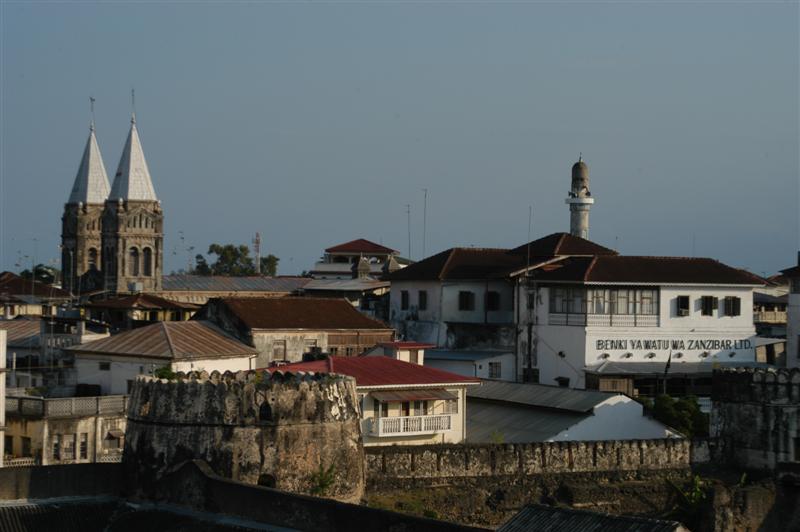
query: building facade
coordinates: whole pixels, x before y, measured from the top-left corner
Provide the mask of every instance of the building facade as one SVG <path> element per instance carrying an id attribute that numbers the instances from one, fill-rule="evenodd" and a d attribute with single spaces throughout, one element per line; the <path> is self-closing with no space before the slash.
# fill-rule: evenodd
<path id="1" fill-rule="evenodd" d="M 783 270 L 783 274 L 790 280 L 790 289 L 787 310 L 787 367 L 800 367 L 800 251 L 798 254 L 798 265 L 792 268 Z"/>

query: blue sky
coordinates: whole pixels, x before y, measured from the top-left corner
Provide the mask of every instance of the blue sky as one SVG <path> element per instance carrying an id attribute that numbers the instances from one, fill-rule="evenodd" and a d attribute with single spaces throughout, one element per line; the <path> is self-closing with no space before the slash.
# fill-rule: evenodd
<path id="1" fill-rule="evenodd" d="M 58 257 L 60 221 L 88 132 L 88 96 L 95 96 L 98 139 L 109 174 L 113 176 L 129 126 L 130 88 L 135 85 L 137 121 L 154 183 L 165 210 L 166 271 L 185 266 L 189 244 L 204 251 L 211 242 L 247 243 L 260 230 L 266 251 L 281 257 L 280 273 L 291 274 L 310 268 L 325 247 L 361 236 L 407 252 L 406 203 L 412 206 L 412 257 L 422 257 L 422 188 L 429 188 L 426 254 L 454 246 L 507 247 L 526 241 L 529 207 L 533 206 L 533 237 L 568 229 L 567 193 L 570 167 L 581 151 L 591 170 L 591 187 L 596 203 L 591 214 L 591 239 L 631 254 L 708 256 L 764 274 L 793 264 L 798 247 L 798 25 L 798 3 L 509 3 L 133 3 L 7 3 L 2 4 L 2 161 L 2 269 L 13 269 L 21 253 L 44 261 Z"/>

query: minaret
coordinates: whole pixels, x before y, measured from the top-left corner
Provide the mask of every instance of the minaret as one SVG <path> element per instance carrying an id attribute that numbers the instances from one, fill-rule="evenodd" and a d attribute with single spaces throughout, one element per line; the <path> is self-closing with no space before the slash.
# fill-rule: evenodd
<path id="1" fill-rule="evenodd" d="M 163 214 L 160 203 L 156 196 L 137 130 L 135 114 L 132 114 L 130 130 L 103 214 L 103 249 L 106 289 L 111 292 L 161 291 L 163 251 Z"/>
<path id="2" fill-rule="evenodd" d="M 64 207 L 64 213 L 62 217 L 62 269 L 64 289 L 78 295 L 82 292 L 103 287 L 100 275 L 101 245 L 101 220 L 104 204 L 109 194 L 109 184 L 105 168 L 95 134 L 94 119 L 90 124 L 90 131 L 77 174 L 68 200 Z"/>
<path id="3" fill-rule="evenodd" d="M 594 201 L 589 190 L 589 170 L 587 165 L 582 160 L 582 156 L 572 167 L 571 189 L 565 202 L 569 205 L 570 213 L 570 234 L 586 239 L 589 237 L 589 212 Z"/>

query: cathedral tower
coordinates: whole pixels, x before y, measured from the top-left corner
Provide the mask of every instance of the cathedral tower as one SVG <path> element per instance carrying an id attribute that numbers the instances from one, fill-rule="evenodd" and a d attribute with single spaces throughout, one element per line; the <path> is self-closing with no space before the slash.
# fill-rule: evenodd
<path id="1" fill-rule="evenodd" d="M 101 219 L 105 202 L 109 194 L 109 183 L 95 134 L 94 121 L 91 122 L 89 135 L 80 165 L 68 200 L 64 207 L 62 219 L 62 269 L 64 289 L 76 295 L 87 291 L 101 288 L 103 284 L 100 269 L 102 237 Z"/>
<path id="2" fill-rule="evenodd" d="M 580 156 L 578 161 L 572 166 L 571 189 L 565 202 L 569 205 L 570 213 L 570 234 L 586 239 L 589 237 L 589 212 L 594 201 L 589 190 L 589 169 Z"/>
<path id="3" fill-rule="evenodd" d="M 156 196 L 137 130 L 135 116 L 132 115 L 130 130 L 103 213 L 102 230 L 102 241 L 103 267 L 106 290 L 112 292 L 161 291 L 163 260 L 163 212 Z"/>

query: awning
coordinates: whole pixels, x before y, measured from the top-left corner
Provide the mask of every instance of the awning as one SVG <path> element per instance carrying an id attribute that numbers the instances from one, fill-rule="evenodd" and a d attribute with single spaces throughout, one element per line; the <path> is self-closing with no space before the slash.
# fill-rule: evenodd
<path id="1" fill-rule="evenodd" d="M 438 389 L 433 389 L 429 390 L 406 390 L 378 392 L 370 392 L 373 398 L 383 402 L 398 402 L 420 400 L 454 400 L 458 399 L 457 394 Z"/>
<path id="2" fill-rule="evenodd" d="M 122 439 L 124 435 L 124 432 L 120 430 L 114 429 L 110 429 L 107 434 L 106 439 Z"/>

